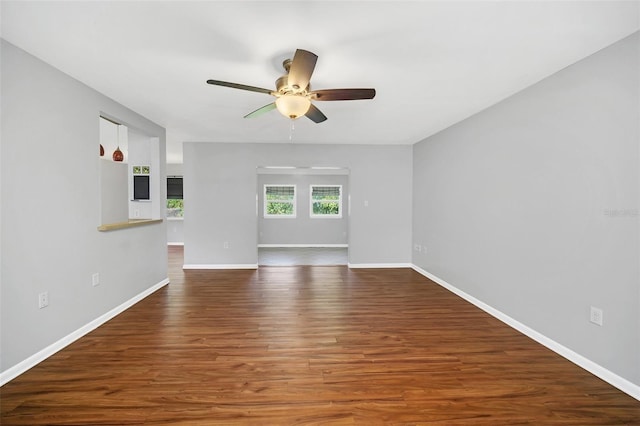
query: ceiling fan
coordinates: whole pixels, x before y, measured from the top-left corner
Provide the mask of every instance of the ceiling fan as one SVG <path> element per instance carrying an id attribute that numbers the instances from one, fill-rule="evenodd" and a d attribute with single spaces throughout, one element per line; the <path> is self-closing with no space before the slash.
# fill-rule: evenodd
<path id="1" fill-rule="evenodd" d="M 292 59 L 287 59 L 282 63 L 286 73 L 276 80 L 276 91 L 263 88 L 217 80 L 207 80 L 208 84 L 221 86 L 268 94 L 277 98 L 276 100 L 248 114 L 244 118 L 255 117 L 269 111 L 276 109 L 285 116 L 293 120 L 305 115 L 317 124 L 328 119 L 312 102 L 313 100 L 320 101 L 331 101 L 373 99 L 376 93 L 374 88 L 355 88 L 311 90 L 310 79 L 316 65 L 317 57 L 314 53 L 301 49 L 297 49 Z"/>

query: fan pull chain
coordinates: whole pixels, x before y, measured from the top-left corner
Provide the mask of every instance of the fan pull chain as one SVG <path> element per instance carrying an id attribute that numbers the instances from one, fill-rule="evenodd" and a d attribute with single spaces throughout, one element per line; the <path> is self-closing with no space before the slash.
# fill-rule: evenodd
<path id="1" fill-rule="evenodd" d="M 290 130 L 289 141 L 292 142 L 292 138 L 294 130 L 295 130 L 294 121 L 295 120 L 291 120 Z"/>

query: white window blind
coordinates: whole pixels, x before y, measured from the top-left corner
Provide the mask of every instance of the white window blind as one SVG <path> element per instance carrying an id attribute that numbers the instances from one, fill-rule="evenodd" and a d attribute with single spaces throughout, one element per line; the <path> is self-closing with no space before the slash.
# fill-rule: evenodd
<path id="1" fill-rule="evenodd" d="M 292 200 L 295 195 L 295 186 L 278 186 L 266 185 L 266 193 L 267 197 L 271 199 L 286 200 Z"/>

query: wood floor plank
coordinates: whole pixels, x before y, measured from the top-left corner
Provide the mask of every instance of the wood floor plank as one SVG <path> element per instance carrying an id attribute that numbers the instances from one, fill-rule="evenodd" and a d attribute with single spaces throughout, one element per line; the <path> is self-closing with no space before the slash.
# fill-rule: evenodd
<path id="1" fill-rule="evenodd" d="M 9 383 L 0 388 L 0 424 L 5 425 L 153 425 L 280 424 L 381 425 L 392 424 L 475 425 L 640 425 L 640 403 L 409 269 L 349 269 L 343 266 L 262 267 L 257 270 L 215 271 L 182 270 L 182 247 L 170 247 L 170 284 Z"/>

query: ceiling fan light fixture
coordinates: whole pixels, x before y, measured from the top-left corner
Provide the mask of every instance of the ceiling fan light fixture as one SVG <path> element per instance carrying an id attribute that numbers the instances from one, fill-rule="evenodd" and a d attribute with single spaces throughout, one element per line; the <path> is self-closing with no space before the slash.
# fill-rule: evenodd
<path id="1" fill-rule="evenodd" d="M 316 65 L 317 57 L 314 53 L 301 49 L 296 49 L 293 59 L 287 59 L 282 63 L 286 73 L 276 80 L 276 91 L 258 87 L 212 79 L 206 80 L 208 84 L 266 94 L 276 97 L 276 100 L 244 116 L 246 118 L 254 117 L 277 108 L 281 114 L 292 120 L 305 116 L 316 124 L 326 121 L 327 117 L 311 101 L 343 101 L 348 100 L 371 99 L 375 97 L 375 88 L 351 88 L 335 89 L 311 90 L 310 79 Z"/>
<path id="2" fill-rule="evenodd" d="M 285 94 L 280 96 L 276 100 L 276 106 L 279 112 L 290 119 L 296 119 L 306 114 L 311 106 L 311 101 L 307 97 L 294 94 Z"/>

